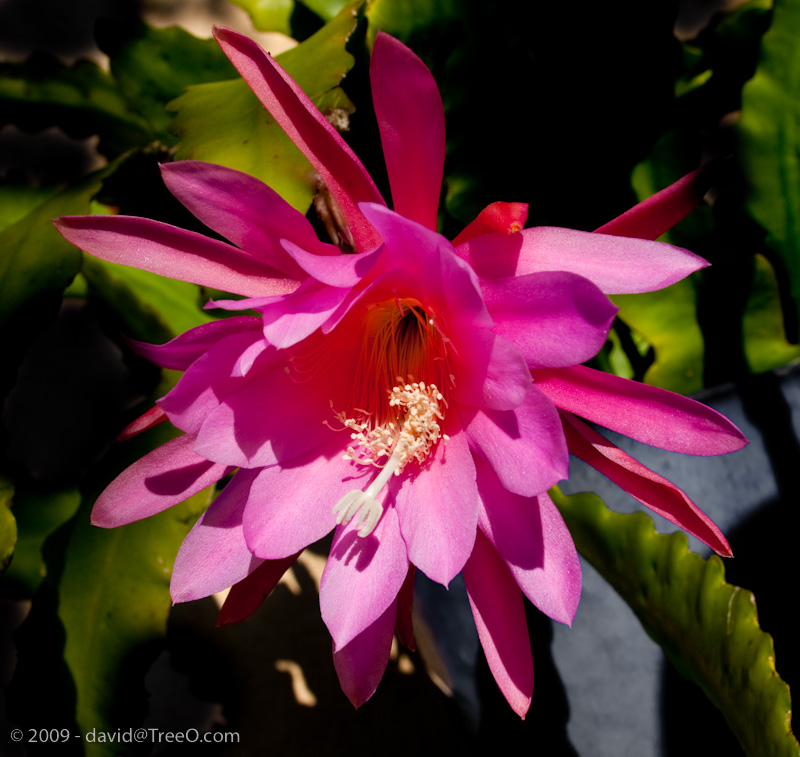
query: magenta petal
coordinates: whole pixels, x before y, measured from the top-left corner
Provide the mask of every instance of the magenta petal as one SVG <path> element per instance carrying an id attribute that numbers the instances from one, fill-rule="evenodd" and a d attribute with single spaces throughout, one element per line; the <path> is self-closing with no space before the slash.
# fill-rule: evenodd
<path id="1" fill-rule="evenodd" d="M 389 661 L 393 636 L 396 602 L 392 602 L 381 616 L 346 646 L 333 654 L 334 666 L 343 691 L 355 708 L 360 707 L 373 695 L 383 676 Z"/>
<path id="2" fill-rule="evenodd" d="M 247 296 L 260 296 L 286 294 L 297 288 L 299 282 L 285 277 L 281 272 L 228 244 L 202 235 L 148 219 L 124 216 L 95 215 L 63 217 L 55 221 L 58 230 L 68 241 L 94 256 L 109 262 L 131 266 L 172 278 Z"/>
<path id="3" fill-rule="evenodd" d="M 533 662 L 522 595 L 504 563 L 483 534 L 479 530 L 475 543 L 475 547 L 463 570 L 464 579 L 473 615 L 484 652 L 491 671 L 500 689 L 512 708 L 523 719 L 530 706 L 533 690 Z"/>
<path id="4" fill-rule="evenodd" d="M 370 252 L 364 252 L 356 255 L 350 254 L 323 255 L 313 254 L 288 240 L 284 240 L 282 244 L 285 250 L 305 273 L 311 276 L 318 281 L 334 287 L 351 287 L 358 283 L 376 262 L 380 249 Z"/>
<path id="5" fill-rule="evenodd" d="M 521 352 L 530 368 L 550 368 L 577 365 L 595 356 L 603 346 L 618 308 L 590 281 L 574 274 L 563 272 L 544 272 L 503 279 L 483 280 L 481 287 L 487 307 L 496 324 L 494 331 Z"/>
<path id="6" fill-rule="evenodd" d="M 408 547 L 409 560 L 433 580 L 447 586 L 463 566 L 473 547 L 477 522 L 478 502 L 475 468 L 466 437 L 451 414 L 445 421 L 444 431 L 451 436 L 448 442 L 439 441 L 423 464 L 410 463 L 398 478 L 391 481 L 390 487 L 397 489 L 395 499 L 403 537 Z"/>
<path id="7" fill-rule="evenodd" d="M 523 229 L 528 215 L 528 203 L 511 203 L 498 201 L 492 203 L 483 210 L 479 214 L 470 224 L 462 230 L 452 242 L 455 248 L 477 237 L 496 232 L 507 235 L 517 233 Z"/>
<path id="8" fill-rule="evenodd" d="M 724 557 L 732 557 L 731 548 L 721 531 L 711 519 L 695 505 L 683 491 L 666 479 L 650 470 L 569 413 L 563 412 L 564 426 L 570 451 L 600 472 L 620 487 L 652 510 L 702 541 Z"/>
<path id="9" fill-rule="evenodd" d="M 256 569 L 243 579 L 232 586 L 218 615 L 217 625 L 221 626 L 239 622 L 251 616 L 275 587 L 285 573 L 296 561 L 299 553 L 280 560 L 267 560 L 260 564 Z"/>
<path id="10" fill-rule="evenodd" d="M 231 471 L 225 465 L 218 465 L 196 455 L 192 450 L 194 437 L 182 435 L 160 446 L 124 470 L 103 492 L 97 500 L 92 511 L 92 523 L 100 527 L 109 528 L 127 524 L 160 512 L 189 498 L 217 481 Z"/>
<path id="11" fill-rule="evenodd" d="M 710 178 L 708 169 L 713 163 L 708 163 L 689 174 L 597 229 L 595 233 L 654 240 L 666 232 L 691 212 L 702 200 L 704 195 L 710 186 Z"/>
<path id="12" fill-rule="evenodd" d="M 217 343 L 225 337 L 249 331 L 256 333 L 261 329 L 260 319 L 250 316 L 238 316 L 209 322 L 189 330 L 163 345 L 154 345 L 132 340 L 127 340 L 133 351 L 137 354 L 164 368 L 183 371 L 187 370 L 191 364 Z"/>
<path id="13" fill-rule="evenodd" d="M 365 220 L 357 205 L 361 201 L 384 203 L 380 194 L 358 158 L 303 91 L 275 61 L 253 41 L 233 30 L 216 27 L 214 34 L 224 52 L 268 111 L 316 169 L 344 214 L 358 250 L 362 251 L 376 247 L 380 241 L 374 230 Z"/>
<path id="14" fill-rule="evenodd" d="M 167 416 L 161 408 L 156 405 L 122 429 L 117 436 L 117 441 L 125 441 L 167 420 Z"/>
<path id="15" fill-rule="evenodd" d="M 190 601 L 208 596 L 236 584 L 247 576 L 261 564 L 262 560 L 255 558 L 247 547 L 242 530 L 242 514 L 251 484 L 257 472 L 240 470 L 222 491 L 196 523 L 182 543 L 175 560 L 170 586 L 171 595 L 174 602 Z"/>
<path id="16" fill-rule="evenodd" d="M 259 557 L 271 559 L 286 557 L 318 540 L 334 529 L 336 524 L 333 508 L 349 490 L 366 488 L 375 471 L 343 459 L 343 451 L 349 441 L 345 435 L 335 435 L 323 446 L 282 464 L 262 469 L 251 488 L 244 516 L 244 534 L 251 551 Z"/>
<path id="17" fill-rule="evenodd" d="M 501 411 L 488 411 L 461 409 L 461 417 L 472 448 L 478 452 L 492 467 L 505 488 L 514 493 L 527 497 L 540 494 L 568 476 L 568 453 L 557 411 L 548 398 L 532 386 L 521 404 L 515 410 Z"/>
<path id="18" fill-rule="evenodd" d="M 340 254 L 337 247 L 320 242 L 310 222 L 267 185 L 252 176 L 223 166 L 196 161 L 186 160 L 161 165 L 162 177 L 169 190 L 204 224 L 253 256 L 296 279 L 304 278 L 302 272 L 281 247 L 280 240 L 289 240 L 311 253 L 322 255 Z"/>
<path id="19" fill-rule="evenodd" d="M 546 394 L 557 407 L 587 419 L 638 441 L 670 451 L 705 456 L 728 453 L 740 449 L 748 442 L 737 427 L 721 414 L 702 403 L 662 389 L 612 375 L 583 366 L 576 366 L 552 371 L 535 371 L 534 376 L 538 389 Z"/>
<path id="20" fill-rule="evenodd" d="M 540 610 L 555 620 L 570 625 L 574 619 L 581 593 L 581 567 L 572 538 L 559 512 L 546 493 L 533 498 L 520 497 L 505 490 L 487 463 L 476 459 L 480 496 L 479 527 L 505 562 L 516 582 L 531 602 Z"/>
<path id="21" fill-rule="evenodd" d="M 408 573 L 409 561 L 399 527 L 397 513 L 393 507 L 385 507 L 384 513 L 374 531 L 366 537 L 358 536 L 357 517 L 346 526 L 337 528 L 320 584 L 320 609 L 322 617 L 333 639 L 335 650 L 341 650 L 368 628 L 394 603 Z"/>
<path id="22" fill-rule="evenodd" d="M 394 211 L 431 229 L 436 229 L 444 165 L 445 143 L 444 110 L 437 86 L 428 68 L 411 50 L 394 38 L 380 31 L 375 39 L 370 68 L 371 88 L 392 194 Z"/>
<path id="23" fill-rule="evenodd" d="M 606 294 L 619 294 L 654 291 L 665 287 L 708 265 L 704 259 L 686 250 L 664 243 L 551 227 L 536 227 L 508 236 L 498 234 L 482 236 L 458 247 L 457 253 L 471 264 L 480 277 L 491 279 L 501 277 L 519 276 L 542 271 L 565 271 L 574 273 L 590 280 Z"/>

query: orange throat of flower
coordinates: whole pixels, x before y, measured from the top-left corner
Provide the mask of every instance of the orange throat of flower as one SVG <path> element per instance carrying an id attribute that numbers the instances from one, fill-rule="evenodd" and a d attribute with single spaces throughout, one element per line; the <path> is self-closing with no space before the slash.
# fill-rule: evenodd
<path id="1" fill-rule="evenodd" d="M 364 319 L 364 335 L 355 378 L 350 418 L 346 412 L 336 413 L 336 419 L 350 431 L 351 441 L 344 458 L 362 465 L 372 465 L 382 470 L 364 491 L 354 490 L 345 495 L 334 508 L 338 523 L 346 524 L 359 513 L 360 536 L 366 536 L 374 529 L 382 513 L 382 507 L 376 498 L 393 474 L 397 476 L 412 459 L 422 463 L 439 440 L 448 441 L 441 427 L 447 406 L 445 394 L 454 379 L 447 372 L 446 350 L 448 343 L 434 317 L 416 299 L 404 298 L 369 306 Z"/>

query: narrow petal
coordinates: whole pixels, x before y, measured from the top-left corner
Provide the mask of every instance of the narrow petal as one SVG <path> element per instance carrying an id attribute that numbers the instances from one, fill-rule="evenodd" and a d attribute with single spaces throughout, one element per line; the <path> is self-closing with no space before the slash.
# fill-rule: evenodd
<path id="1" fill-rule="evenodd" d="M 528 216 L 528 203 L 513 203 L 497 201 L 486 207 L 452 242 L 455 248 L 477 237 L 496 232 L 507 235 L 519 232 L 523 229 Z"/>
<path id="2" fill-rule="evenodd" d="M 495 323 L 495 332 L 519 350 L 531 368 L 554 368 L 580 364 L 595 356 L 604 344 L 618 308 L 593 284 L 579 275 L 563 272 L 545 272 L 515 277 L 481 281 L 481 287 L 487 307 Z"/>
<path id="3" fill-rule="evenodd" d="M 643 504 L 702 541 L 724 557 L 732 557 L 731 548 L 721 531 L 711 519 L 695 505 L 683 491 L 666 479 L 650 470 L 569 413 L 562 412 L 569 451 L 592 466 Z"/>
<path id="4" fill-rule="evenodd" d="M 568 476 L 568 453 L 557 411 L 549 399 L 532 386 L 523 401 L 516 409 L 504 411 L 488 411 L 461 409 L 461 418 L 472 449 L 482 456 L 492 467 L 505 488 L 514 493 L 526 497 L 540 494 Z"/>
<path id="5" fill-rule="evenodd" d="M 163 345 L 154 345 L 133 340 L 126 340 L 134 352 L 161 367 L 185 372 L 191 364 L 217 343 L 226 337 L 244 332 L 253 332 L 254 337 L 261 328 L 261 320 L 251 316 L 236 316 L 206 323 L 185 332 Z"/>
<path id="6" fill-rule="evenodd" d="M 447 586 L 462 568 L 473 547 L 477 523 L 478 497 L 473 460 L 465 437 L 452 413 L 445 420 L 445 431 L 451 437 L 446 443 L 438 442 L 424 464 L 410 463 L 390 486 L 397 489 L 395 498 L 402 534 L 408 548 L 408 559 L 432 580 Z"/>
<path id="7" fill-rule="evenodd" d="M 170 586 L 171 595 L 174 602 L 190 601 L 208 596 L 232 586 L 245 578 L 263 562 L 260 558 L 255 558 L 247 547 L 242 531 L 242 516 L 249 489 L 257 471 L 240 470 L 227 485 L 195 524 L 182 543 L 175 560 Z"/>
<path id="8" fill-rule="evenodd" d="M 117 441 L 125 441 L 167 420 L 167 416 L 161 408 L 156 405 L 148 410 L 141 416 L 125 427 L 117 436 Z"/>
<path id="9" fill-rule="evenodd" d="M 536 607 L 554 620 L 570 625 L 574 619 L 581 593 L 581 567 L 572 538 L 559 512 L 547 494 L 524 498 L 506 491 L 487 463 L 476 458 L 480 496 L 479 527 L 505 562 L 518 586 Z"/>
<path id="10" fill-rule="evenodd" d="M 405 544 L 401 536 L 396 510 L 387 506 L 381 519 L 373 532 L 364 538 L 359 536 L 355 518 L 348 525 L 337 528 L 320 584 L 320 609 L 322 617 L 333 639 L 335 650 L 341 650 L 379 619 L 389 607 L 395 607 L 395 601 L 408 573 L 409 563 Z"/>
<path id="11" fill-rule="evenodd" d="M 296 279 L 303 279 L 303 273 L 281 246 L 280 240 L 288 240 L 315 255 L 340 255 L 339 249 L 332 245 L 320 242 L 310 222 L 267 185 L 252 176 L 226 167 L 197 161 L 186 160 L 161 165 L 162 178 L 170 191 L 204 224 L 252 256 Z"/>
<path id="12" fill-rule="evenodd" d="M 211 238 L 149 219 L 125 216 L 94 215 L 63 217 L 56 220 L 55 224 L 61 234 L 70 242 L 90 254 L 106 261 L 130 266 L 172 278 L 247 296 L 261 296 L 285 294 L 297 289 L 298 281 L 287 277 L 281 272 L 233 246 Z"/>
<path id="13" fill-rule="evenodd" d="M 287 253 L 307 275 L 311 276 L 318 281 L 333 287 L 351 287 L 358 283 L 368 272 L 377 260 L 380 250 L 355 255 L 338 253 L 334 255 L 320 255 L 309 252 L 288 240 L 283 240 L 282 245 Z"/>
<path id="14" fill-rule="evenodd" d="M 244 516 L 244 534 L 251 551 L 259 557 L 273 559 L 285 557 L 298 551 L 323 537 L 335 528 L 336 524 L 333 508 L 346 493 L 353 489 L 364 489 L 375 471 L 343 459 L 343 452 L 349 440 L 346 434 L 335 435 L 324 445 L 285 463 L 262 469 L 251 488 Z"/>
<path id="15" fill-rule="evenodd" d="M 464 567 L 463 573 L 468 596 L 481 643 L 491 671 L 500 689 L 514 711 L 524 719 L 530 706 L 533 690 L 533 662 L 522 594 L 505 565 L 484 535 L 479 530 L 475 544 L 475 549 Z"/>
<path id="16" fill-rule="evenodd" d="M 685 217 L 699 204 L 710 187 L 713 173 L 709 169 L 718 163 L 711 161 L 694 171 L 597 229 L 595 233 L 654 240 L 666 232 Z"/>
<path id="17" fill-rule="evenodd" d="M 267 560 L 260 564 L 256 569 L 243 579 L 232 586 L 218 614 L 217 625 L 221 626 L 236 623 L 246 619 L 254 613 L 275 587 L 285 573 L 296 561 L 299 553 L 279 560 Z"/>
<path id="18" fill-rule="evenodd" d="M 444 170 L 445 136 L 444 110 L 437 86 L 428 68 L 410 49 L 389 35 L 379 31 L 375 40 L 370 67 L 371 88 L 392 194 L 394 211 L 435 231 L 437 226 L 438 208 Z"/>
<path id="19" fill-rule="evenodd" d="M 232 30 L 217 27 L 214 32 L 216 39 L 237 70 L 269 112 L 315 168 L 344 214 L 358 250 L 362 251 L 374 248 L 379 244 L 379 237 L 362 215 L 357 203 L 364 201 L 385 204 L 368 173 L 353 152 L 304 92 L 273 59 L 252 40 Z"/>
<path id="20" fill-rule="evenodd" d="M 535 371 L 534 376 L 537 388 L 547 395 L 557 407 L 641 442 L 670 451 L 705 456 L 728 453 L 739 449 L 747 444 L 747 440 L 737 427 L 721 414 L 709 407 L 692 399 L 655 387 L 615 376 L 583 366 L 577 366 L 553 371 Z"/>
<path id="21" fill-rule="evenodd" d="M 92 523 L 97 526 L 108 528 L 120 526 L 153 515 L 185 500 L 216 482 L 232 470 L 224 465 L 218 465 L 196 455 L 192 450 L 194 437 L 182 435 L 160 446 L 127 468 L 105 489 L 96 502 L 92 512 Z"/>
<path id="22" fill-rule="evenodd" d="M 491 279 L 502 277 L 519 276 L 540 271 L 568 271 L 587 278 L 607 294 L 620 294 L 653 291 L 667 287 L 709 264 L 704 259 L 684 249 L 663 243 L 552 227 L 534 227 L 510 236 L 491 234 L 479 237 L 459 246 L 456 252 L 471 264 L 480 277 Z"/>
<path id="23" fill-rule="evenodd" d="M 381 616 L 346 646 L 333 654 L 334 666 L 343 691 L 355 708 L 360 707 L 373 695 L 382 678 L 388 664 L 392 644 L 395 608 L 396 603 L 392 602 Z"/>

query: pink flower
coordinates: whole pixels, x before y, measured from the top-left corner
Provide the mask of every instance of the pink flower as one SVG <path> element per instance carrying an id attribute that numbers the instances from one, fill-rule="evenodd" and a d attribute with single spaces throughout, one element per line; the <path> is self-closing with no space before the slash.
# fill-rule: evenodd
<path id="1" fill-rule="evenodd" d="M 522 204 L 494 203 L 451 244 L 435 231 L 444 156 L 444 120 L 441 100 L 429 71 L 411 51 L 384 33 L 376 39 L 370 72 L 395 210 L 389 210 L 359 160 L 292 80 L 255 43 L 227 29 L 216 32 L 220 44 L 255 92 L 312 163 L 330 196 L 328 208 L 352 256 L 316 239 L 307 220 L 261 182 L 229 169 L 190 161 L 163 166 L 166 186 L 201 220 L 232 245 L 146 219 L 98 216 L 63 218 L 56 222 L 63 236 L 93 255 L 243 295 L 248 299 L 215 303 L 218 307 L 255 309 L 261 317 L 237 316 L 200 326 L 161 346 L 138 345 L 138 351 L 163 367 L 185 371 L 177 386 L 126 433 L 134 433 L 166 418 L 184 433 L 126 469 L 97 500 L 92 521 L 104 527 L 119 526 L 166 509 L 235 471 L 231 480 L 184 540 L 175 562 L 171 588 L 174 601 L 189 601 L 233 586 L 220 615 L 221 623 L 249 616 L 305 547 L 336 530 L 320 588 L 321 613 L 334 641 L 334 663 L 345 693 L 357 707 L 373 694 L 386 668 L 393 632 L 410 644 L 414 567 L 445 586 L 462 571 L 476 624 L 492 672 L 513 709 L 524 717 L 533 690 L 533 669 L 522 594 L 553 619 L 571 624 L 580 594 L 580 567 L 570 535 L 546 491 L 568 474 L 568 446 L 644 502 L 724 553 L 730 551 L 720 532 L 679 490 L 607 443 L 572 413 L 656 445 L 694 454 L 717 454 L 741 447 L 744 438 L 724 417 L 691 400 L 581 367 L 604 343 L 616 310 L 604 293 L 647 291 L 667 286 L 707 263 L 689 252 L 656 242 L 551 228 L 522 229 L 528 209 Z M 691 207 L 696 183 L 693 176 L 620 219 L 623 234 L 637 224 L 661 224 Z"/>

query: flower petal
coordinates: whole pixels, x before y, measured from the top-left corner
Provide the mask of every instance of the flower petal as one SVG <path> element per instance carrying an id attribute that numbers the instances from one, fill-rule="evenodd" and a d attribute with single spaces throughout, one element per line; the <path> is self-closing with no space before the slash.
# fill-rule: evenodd
<path id="1" fill-rule="evenodd" d="M 190 601 L 208 596 L 232 586 L 245 578 L 264 561 L 252 555 L 245 542 L 242 527 L 242 516 L 249 489 L 258 471 L 240 470 L 227 485 L 195 524 L 182 543 L 175 560 L 170 585 L 170 592 L 174 602 Z"/>
<path id="2" fill-rule="evenodd" d="M 513 203 L 498 201 L 487 206 L 452 242 L 455 248 L 477 237 L 496 232 L 507 235 L 517 233 L 523 229 L 528 216 L 528 203 Z"/>
<path id="3" fill-rule="evenodd" d="M 223 465 L 218 465 L 193 453 L 194 437 L 187 435 L 182 435 L 165 443 L 134 463 L 122 472 L 103 492 L 97 500 L 92 511 L 92 523 L 97 526 L 108 528 L 124 525 L 155 514 L 180 503 L 214 483 L 229 473 L 231 469 Z"/>
<path id="4" fill-rule="evenodd" d="M 332 509 L 347 492 L 367 486 L 373 470 L 355 465 L 352 461 L 343 459 L 343 451 L 349 440 L 346 435 L 335 435 L 322 446 L 287 462 L 262 469 L 251 488 L 244 516 L 244 532 L 248 545 L 255 555 L 270 559 L 283 558 L 298 551 L 321 538 L 334 529 L 337 523 Z"/>
<path id="5" fill-rule="evenodd" d="M 439 441 L 423 464 L 410 463 L 396 480 L 392 480 L 389 485 L 395 492 L 395 500 L 403 538 L 407 544 L 409 560 L 433 580 L 447 586 L 462 568 L 473 547 L 477 523 L 478 495 L 475 479 L 475 468 L 465 435 L 460 430 L 452 412 L 445 420 L 443 429 L 450 437 L 446 443 Z"/>
<path id="6" fill-rule="evenodd" d="M 151 219 L 123 216 L 94 215 L 90 216 L 70 216 L 57 219 L 53 222 L 65 239 L 92 255 L 106 261 L 131 266 L 172 278 L 247 296 L 261 296 L 285 294 L 297 289 L 298 281 L 286 277 L 283 273 L 233 246 L 197 233 L 181 229 Z"/>
<path id="7" fill-rule="evenodd" d="M 253 41 L 233 30 L 217 27 L 213 32 L 222 49 L 268 111 L 316 169 L 346 218 L 357 248 L 361 251 L 373 248 L 380 243 L 378 235 L 365 220 L 357 204 L 363 201 L 385 204 L 372 180 L 354 153 L 304 92 L 272 58 Z"/>
<path id="8" fill-rule="evenodd" d="M 189 330 L 162 345 L 155 345 L 128 339 L 128 343 L 134 352 L 161 367 L 185 372 L 192 363 L 225 337 L 246 332 L 253 332 L 254 336 L 261 330 L 261 320 L 251 316 L 237 316 L 209 322 Z"/>
<path id="9" fill-rule="evenodd" d="M 716 161 L 710 161 L 694 171 L 597 229 L 595 233 L 654 240 L 661 236 L 686 216 L 700 203 L 711 184 L 711 167 L 717 165 Z"/>
<path id="10" fill-rule="evenodd" d="M 357 518 L 336 530 L 328 559 L 320 582 L 320 609 L 322 617 L 333 639 L 335 650 L 341 650 L 379 619 L 389 607 L 394 607 L 395 601 L 408 573 L 409 560 L 399 526 L 397 513 L 393 507 L 385 507 L 384 512 L 374 531 L 366 537 L 358 536 Z"/>
<path id="11" fill-rule="evenodd" d="M 147 411 L 125 427 L 117 436 L 117 441 L 125 441 L 167 420 L 167 416 L 161 408 L 156 405 Z"/>
<path id="12" fill-rule="evenodd" d="M 340 255 L 339 249 L 332 245 L 320 242 L 310 222 L 267 185 L 252 176 L 223 166 L 198 161 L 184 160 L 161 165 L 162 177 L 169 190 L 203 223 L 238 247 L 295 279 L 304 278 L 303 273 L 280 245 L 281 240 L 288 240 L 315 255 Z"/>
<path id="13" fill-rule="evenodd" d="M 521 497 L 505 490 L 489 465 L 480 459 L 475 459 L 480 496 L 479 527 L 503 559 L 519 587 L 536 607 L 554 620 L 570 625 L 574 619 L 581 593 L 581 567 L 572 538 L 559 512 L 546 493 L 530 498 Z"/>
<path id="14" fill-rule="evenodd" d="M 732 557 L 731 548 L 721 531 L 711 519 L 695 505 L 683 491 L 666 479 L 650 470 L 569 413 L 561 412 L 570 452 L 592 466 L 643 504 L 702 541 L 724 557 Z"/>
<path id="15" fill-rule="evenodd" d="M 595 356 L 604 344 L 618 308 L 595 286 L 583 277 L 564 272 L 545 272 L 515 277 L 481 281 L 481 287 L 487 307 L 496 324 L 494 331 L 514 346 L 524 356 L 530 368 L 549 368 L 570 366 L 582 363 Z"/>
<path id="16" fill-rule="evenodd" d="M 382 678 L 388 664 L 392 643 L 396 602 L 392 602 L 381 616 L 346 646 L 333 654 L 334 666 L 343 691 L 355 708 L 360 707 L 373 695 Z"/>
<path id="17" fill-rule="evenodd" d="M 557 411 L 549 399 L 532 386 L 523 401 L 516 409 L 504 411 L 488 411 L 461 409 L 461 417 L 472 449 L 476 450 L 492 467 L 505 488 L 514 493 L 526 497 L 540 494 L 568 476 L 568 454 Z"/>
<path id="18" fill-rule="evenodd" d="M 370 252 L 365 252 L 357 255 L 349 254 L 321 255 L 311 253 L 288 240 L 283 240 L 282 244 L 285 250 L 303 271 L 318 281 L 333 287 L 352 287 L 360 281 L 375 263 L 380 253 L 380 249 Z"/>
<path id="19" fill-rule="evenodd" d="M 445 142 L 444 110 L 437 86 L 428 68 L 411 50 L 394 38 L 379 31 L 374 43 L 370 68 L 371 88 L 392 195 L 394 211 L 431 229 L 436 229 L 444 166 Z"/>
<path id="20" fill-rule="evenodd" d="M 534 372 L 535 385 L 559 408 L 583 417 L 600 425 L 644 443 L 670 451 L 703 456 L 722 454 L 738 450 L 746 444 L 747 440 L 737 427 L 721 414 L 709 407 L 692 399 L 655 387 L 615 376 L 583 366 L 554 370 Z"/>
<path id="21" fill-rule="evenodd" d="M 260 564 L 256 569 L 243 579 L 232 586 L 218 614 L 217 625 L 221 626 L 236 623 L 246 619 L 254 613 L 275 587 L 285 573 L 296 561 L 300 553 L 278 560 L 267 560 Z"/>
<path id="22" fill-rule="evenodd" d="M 494 234 L 482 236 L 458 247 L 456 252 L 471 264 L 479 276 L 489 279 L 522 275 L 544 271 L 568 271 L 587 278 L 607 294 L 619 294 L 654 291 L 665 287 L 708 265 L 704 259 L 686 250 L 664 243 L 551 227 L 534 227 L 509 236 Z"/>
<path id="23" fill-rule="evenodd" d="M 512 708 L 523 719 L 530 706 L 533 690 L 533 662 L 522 595 L 504 563 L 484 535 L 478 530 L 474 551 L 465 565 L 463 572 L 467 592 L 481 643 L 491 671 L 499 687 Z"/>

